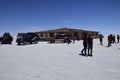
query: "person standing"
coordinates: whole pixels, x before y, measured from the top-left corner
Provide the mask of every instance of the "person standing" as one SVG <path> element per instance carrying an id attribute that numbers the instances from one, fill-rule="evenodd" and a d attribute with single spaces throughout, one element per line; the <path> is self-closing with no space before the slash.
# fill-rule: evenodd
<path id="1" fill-rule="evenodd" d="M 117 43 L 119 43 L 120 36 L 117 34 Z"/>
<path id="2" fill-rule="evenodd" d="M 115 35 L 112 35 L 112 39 L 113 43 L 112 41 L 113 44 L 117 42 L 116 41 Z"/>
<path id="3" fill-rule="evenodd" d="M 112 34 L 108 35 L 107 40 L 108 38 L 108 43 L 107 47 L 110 47 L 112 42 L 112 35 L 110 35 Z"/>
<path id="4" fill-rule="evenodd" d="M 87 35 L 85 35 L 83 39 L 83 47 L 82 52 L 81 50 L 82 55 L 86 55 L 87 45 Z"/>
<path id="5" fill-rule="evenodd" d="M 69 45 L 72 41 L 71 42 L 71 37 L 70 34 L 67 38 L 67 42 Z"/>
<path id="6" fill-rule="evenodd" d="M 103 45 L 103 38 L 102 40 L 103 36 L 101 33 L 99 36 L 100 45 Z"/>
<path id="7" fill-rule="evenodd" d="M 93 47 L 93 39 L 91 35 L 89 33 L 88 40 L 88 56 L 94 56 L 92 55 Z"/>

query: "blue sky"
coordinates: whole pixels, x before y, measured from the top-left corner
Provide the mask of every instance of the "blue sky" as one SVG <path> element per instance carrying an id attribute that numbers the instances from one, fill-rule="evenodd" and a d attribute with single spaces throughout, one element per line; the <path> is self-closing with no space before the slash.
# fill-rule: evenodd
<path id="1" fill-rule="evenodd" d="M 63 27 L 74 28 L 80 29 L 91 30 L 99 31 L 104 34 L 108 34 L 111 33 L 116 34 L 120 34 L 120 0 L 0 0 L 0 35 L 1 35 L 5 32 L 9 32 L 12 34 L 16 34 L 19 32 L 26 32 L 37 31 L 46 30 Z"/>

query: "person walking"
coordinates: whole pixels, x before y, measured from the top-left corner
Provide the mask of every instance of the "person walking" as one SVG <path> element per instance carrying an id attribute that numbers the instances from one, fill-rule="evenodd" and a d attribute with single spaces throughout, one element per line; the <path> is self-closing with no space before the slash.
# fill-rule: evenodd
<path id="1" fill-rule="evenodd" d="M 82 52 L 81 50 L 82 55 L 86 55 L 87 45 L 87 35 L 85 35 L 83 39 L 83 47 Z"/>
<path id="2" fill-rule="evenodd" d="M 88 40 L 88 56 L 94 56 L 92 55 L 93 47 L 93 39 L 91 35 L 89 33 Z"/>

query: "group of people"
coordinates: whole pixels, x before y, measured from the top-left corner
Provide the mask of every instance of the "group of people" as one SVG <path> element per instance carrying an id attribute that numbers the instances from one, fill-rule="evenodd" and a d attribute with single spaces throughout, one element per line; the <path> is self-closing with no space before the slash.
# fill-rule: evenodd
<path id="1" fill-rule="evenodd" d="M 93 47 L 93 39 L 91 35 L 89 34 L 90 35 L 85 35 L 83 38 L 83 47 L 84 47 L 81 52 L 83 54 L 81 55 L 88 56 L 94 56 L 92 55 Z M 87 55 L 87 53 L 88 53 L 88 54 Z"/>
<path id="2" fill-rule="evenodd" d="M 120 37 L 118 34 L 117 37 L 117 41 L 116 43 L 116 39 L 115 35 L 109 34 L 111 35 L 108 35 L 107 39 L 108 37 L 108 43 L 107 47 L 110 47 L 112 45 L 110 44 L 119 43 Z"/>
<path id="3" fill-rule="evenodd" d="M 117 33 L 117 38 L 116 37 L 116 36 L 111 34 L 107 36 L 108 43 L 107 47 L 110 47 L 112 45 L 110 44 L 119 43 L 120 37 Z M 103 45 L 103 39 L 101 38 L 105 37 L 101 34 L 99 36 L 100 45 Z M 116 40 L 116 38 L 117 39 L 117 43 Z"/>
<path id="4" fill-rule="evenodd" d="M 87 56 L 94 56 L 92 55 L 93 49 L 93 39 L 91 35 L 90 34 L 88 35 L 86 34 L 83 38 L 83 48 L 81 52 L 82 55 Z M 117 37 L 115 37 L 115 35 L 110 34 L 109 36 L 108 34 L 107 40 L 108 38 L 108 43 L 107 47 L 110 47 L 112 45 L 110 44 L 119 43 L 120 37 L 117 33 Z M 103 45 L 103 40 L 104 36 L 103 35 L 99 35 L 100 45 Z M 117 43 L 116 41 L 117 38 Z"/>

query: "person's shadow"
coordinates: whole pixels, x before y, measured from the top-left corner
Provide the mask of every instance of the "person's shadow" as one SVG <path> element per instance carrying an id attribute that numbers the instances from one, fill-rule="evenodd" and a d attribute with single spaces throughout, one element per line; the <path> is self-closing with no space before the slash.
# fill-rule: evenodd
<path id="1" fill-rule="evenodd" d="M 88 57 L 88 55 L 84 54 L 80 53 L 82 54 L 78 54 L 82 56 Z"/>
<path id="2" fill-rule="evenodd" d="M 81 53 L 80 55 L 79 53 L 79 55 L 87 57 L 89 57 L 87 56 L 91 57 L 94 55 L 89 55 Z"/>

